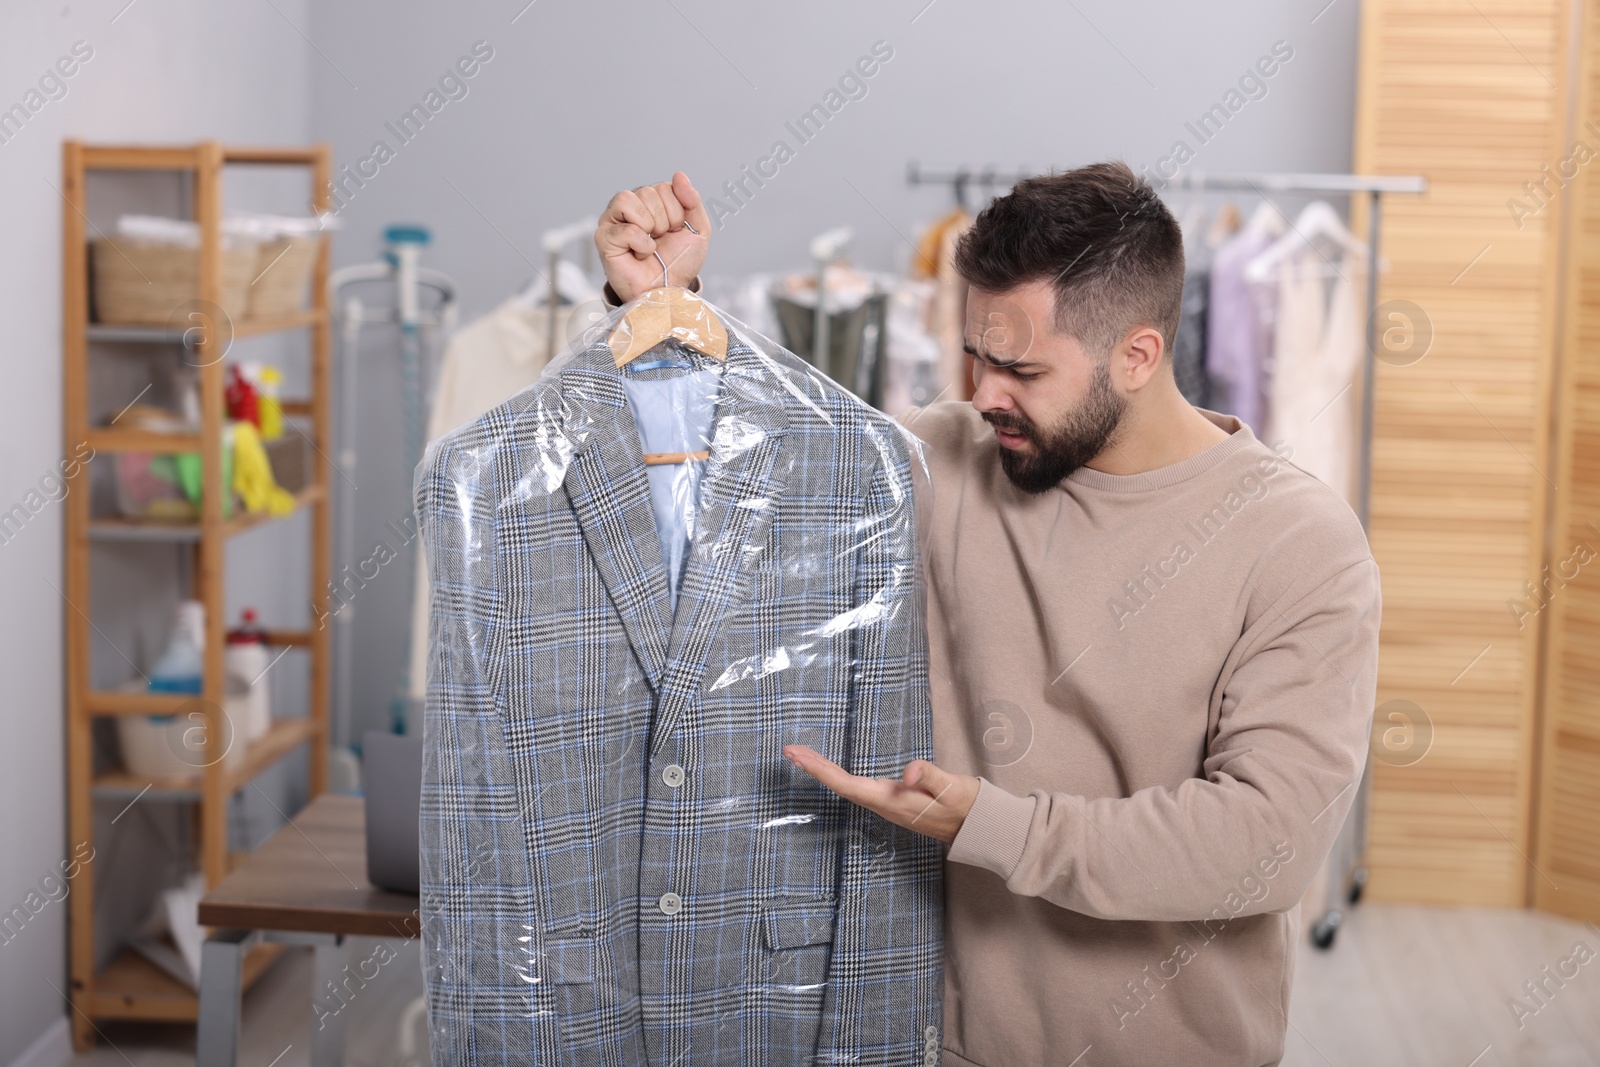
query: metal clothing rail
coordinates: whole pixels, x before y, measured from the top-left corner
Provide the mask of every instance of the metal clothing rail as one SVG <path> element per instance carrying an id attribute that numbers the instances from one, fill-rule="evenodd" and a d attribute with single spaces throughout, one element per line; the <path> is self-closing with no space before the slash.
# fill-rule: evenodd
<path id="1" fill-rule="evenodd" d="M 1416 175 L 1394 176 L 1376 176 L 1334 173 L 1257 172 L 1211 174 L 1196 171 L 1182 173 L 1169 179 L 1157 178 L 1153 183 L 1159 192 L 1171 188 L 1222 191 L 1423 193 L 1427 187 L 1426 178 Z M 959 167 L 944 171 L 924 171 L 915 161 L 907 166 L 907 180 L 909 185 L 1011 185 L 1038 174 L 1027 172 L 1004 172 L 991 167 L 977 168 Z"/>
<path id="2" fill-rule="evenodd" d="M 1160 182 L 1158 192 L 1172 187 L 1183 189 L 1234 191 L 1381 193 L 1424 193 L 1427 188 L 1427 180 L 1420 175 L 1377 176 L 1331 173 L 1257 173 L 1207 174 L 1191 171 Z"/>
<path id="3" fill-rule="evenodd" d="M 1342 193 L 1368 196 L 1365 353 L 1363 361 L 1357 514 L 1364 530 L 1369 529 L 1377 340 L 1378 275 L 1382 196 L 1386 194 L 1421 194 L 1428 190 L 1427 178 L 1419 175 L 1363 175 L 1339 173 L 1257 172 L 1206 174 L 1202 172 L 1187 172 L 1152 183 L 1158 191 L 1181 190 L 1253 193 L 1264 198 L 1270 193 Z M 1365 851 L 1370 774 L 1364 772 L 1350 813 L 1329 858 L 1328 909 L 1312 926 L 1312 937 L 1318 948 L 1330 948 L 1342 920 L 1344 902 L 1356 903 L 1367 880 L 1362 860 Z M 951 185 L 963 207 L 965 189 L 970 185 L 1010 185 L 1033 175 L 962 167 L 947 171 L 924 171 L 915 162 L 908 164 L 907 179 L 909 185 Z"/>
<path id="4" fill-rule="evenodd" d="M 978 169 L 962 167 L 947 171 L 924 172 L 914 160 L 907 165 L 907 183 L 912 186 L 927 185 L 946 185 L 952 188 L 959 204 L 966 209 L 966 189 L 975 183 L 986 187 L 1009 186 L 1035 175 L 1023 172 L 1000 172 L 991 167 Z"/>

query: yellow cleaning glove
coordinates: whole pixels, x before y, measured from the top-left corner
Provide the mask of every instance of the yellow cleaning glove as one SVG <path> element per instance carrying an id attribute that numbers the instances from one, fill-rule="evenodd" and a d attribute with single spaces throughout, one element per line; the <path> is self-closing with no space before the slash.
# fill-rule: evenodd
<path id="1" fill-rule="evenodd" d="M 292 513 L 296 506 L 294 496 L 279 486 L 274 479 L 267 453 L 258 430 L 252 423 L 241 421 L 233 424 L 234 436 L 233 448 L 234 458 L 233 488 L 242 500 L 247 511 L 254 514 L 266 513 L 279 517 Z"/>

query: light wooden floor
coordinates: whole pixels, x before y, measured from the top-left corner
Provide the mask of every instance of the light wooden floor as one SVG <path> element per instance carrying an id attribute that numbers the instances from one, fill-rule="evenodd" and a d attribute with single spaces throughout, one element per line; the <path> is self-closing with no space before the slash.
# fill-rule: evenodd
<path id="1" fill-rule="evenodd" d="M 1306 944 L 1298 958 L 1283 1067 L 1506 1067 L 1600 1067 L 1600 932 L 1592 926 L 1537 912 L 1496 909 L 1455 909 L 1367 904 L 1352 909 L 1331 950 L 1322 953 Z M 1594 955 L 1571 979 L 1546 983 L 1553 993 L 1542 1006 L 1522 989 L 1523 981 L 1544 979 L 1540 969 L 1548 965 L 1554 975 L 1580 940 Z M 1507 1004 L 1517 997 L 1538 1013 L 1519 1018 Z"/>
<path id="2" fill-rule="evenodd" d="M 310 1038 L 317 1016 L 312 1003 L 312 963 L 310 949 L 290 948 L 246 995 L 238 1067 L 308 1067 Z M 390 938 L 395 955 L 366 987 L 357 991 L 342 1014 L 347 1013 L 346 1067 L 426 1067 L 429 1063 L 425 1023 L 416 1027 L 410 1057 L 401 1054 L 399 1026 L 409 1004 L 423 993 L 419 944 Z M 105 1038 L 95 1049 L 67 1061 L 72 1067 L 195 1067 L 193 1027 L 136 1024 L 102 1025 Z M 372 958 L 378 939 L 354 938 L 346 944 L 351 967 Z"/>
<path id="3" fill-rule="evenodd" d="M 1332 951 L 1319 952 L 1306 943 L 1299 956 L 1283 1067 L 1600 1067 L 1600 932 L 1591 926 L 1533 912 L 1492 909 L 1450 909 L 1368 904 L 1351 911 Z M 306 1067 L 311 1024 L 309 952 L 295 950 L 285 956 L 247 997 L 239 1067 Z M 407 1061 L 400 1053 L 398 1026 L 406 1006 L 421 993 L 418 947 L 411 942 L 349 1006 L 349 1067 L 423 1067 L 426 1055 Z M 190 1067 L 194 1063 L 192 1029 L 112 1025 L 98 1049 L 70 1060 L 71 1067 Z M 1580 940 L 1597 955 L 1552 995 L 1537 1013 L 1519 1021 L 1507 1004 L 1515 996 L 1535 1006 L 1521 986 L 1549 965 L 1553 974 Z M 350 948 L 352 961 L 369 958 L 374 941 L 356 940 Z M 419 1026 L 415 1048 L 425 1049 L 425 1035 Z"/>

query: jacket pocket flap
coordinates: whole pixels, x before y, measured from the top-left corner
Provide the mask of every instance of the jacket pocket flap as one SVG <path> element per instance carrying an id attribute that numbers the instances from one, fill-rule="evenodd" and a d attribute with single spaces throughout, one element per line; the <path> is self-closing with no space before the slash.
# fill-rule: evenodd
<path id="1" fill-rule="evenodd" d="M 834 937 L 835 905 L 827 900 L 799 905 L 782 905 L 766 908 L 764 916 L 764 937 L 767 947 L 772 950 L 786 950 L 808 945 L 832 943 Z"/>
<path id="2" fill-rule="evenodd" d="M 545 938 L 538 975 L 544 981 L 551 984 L 589 984 L 596 979 L 596 945 L 592 938 Z"/>

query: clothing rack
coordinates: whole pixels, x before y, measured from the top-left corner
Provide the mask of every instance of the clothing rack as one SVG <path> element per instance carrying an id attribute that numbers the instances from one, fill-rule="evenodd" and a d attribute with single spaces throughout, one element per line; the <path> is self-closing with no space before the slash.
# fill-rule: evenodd
<path id="1" fill-rule="evenodd" d="M 907 181 L 910 186 L 929 185 L 947 185 L 952 187 L 957 201 L 963 209 L 967 208 L 965 192 L 970 185 L 975 184 L 991 187 L 1000 185 L 1011 186 L 1033 174 L 1000 172 L 991 167 L 978 169 L 962 167 L 944 172 L 924 172 L 916 161 L 911 161 L 907 167 Z"/>
<path id="2" fill-rule="evenodd" d="M 1358 499 L 1357 513 L 1364 530 L 1369 529 L 1375 376 L 1378 323 L 1376 319 L 1382 197 L 1387 194 L 1423 194 L 1428 188 L 1427 178 L 1419 175 L 1363 175 L 1340 173 L 1263 172 L 1216 173 L 1185 172 L 1168 179 L 1156 178 L 1152 183 L 1159 193 L 1171 190 L 1254 193 L 1269 200 L 1268 193 L 1343 193 L 1368 196 L 1365 350 L 1363 358 Z M 1370 774 L 1363 774 L 1352 810 L 1330 856 L 1327 911 L 1312 925 L 1313 940 L 1319 948 L 1330 948 L 1343 918 L 1342 902 L 1356 903 L 1367 880 L 1362 858 L 1365 848 Z M 907 166 L 908 185 L 950 185 L 964 207 L 964 192 L 970 184 L 1013 184 L 1033 175 L 960 167 L 947 171 L 923 171 L 914 161 Z"/>
<path id="3" fill-rule="evenodd" d="M 1210 175 L 1186 172 L 1157 186 L 1158 191 L 1178 190 L 1253 192 L 1265 198 L 1267 193 L 1348 193 L 1353 197 L 1363 193 L 1369 196 L 1367 247 L 1365 344 L 1361 417 L 1358 498 L 1357 512 L 1364 530 L 1369 527 L 1377 324 L 1376 318 L 1382 195 L 1387 194 L 1422 194 L 1428 187 L 1423 176 L 1376 176 L 1330 173 L 1239 173 Z"/>

